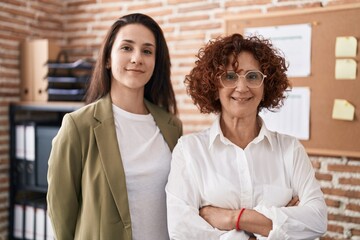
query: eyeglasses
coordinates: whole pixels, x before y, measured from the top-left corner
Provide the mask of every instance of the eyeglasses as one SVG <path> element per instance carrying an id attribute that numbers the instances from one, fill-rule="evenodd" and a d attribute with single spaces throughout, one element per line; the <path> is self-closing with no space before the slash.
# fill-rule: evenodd
<path id="1" fill-rule="evenodd" d="M 245 79 L 246 85 L 247 87 L 252 88 L 257 88 L 261 86 L 266 76 L 262 72 L 258 71 L 250 71 L 248 72 L 244 75 L 240 75 L 237 73 L 233 71 L 228 71 L 221 75 L 220 81 L 224 88 L 235 88 L 241 76 Z"/>

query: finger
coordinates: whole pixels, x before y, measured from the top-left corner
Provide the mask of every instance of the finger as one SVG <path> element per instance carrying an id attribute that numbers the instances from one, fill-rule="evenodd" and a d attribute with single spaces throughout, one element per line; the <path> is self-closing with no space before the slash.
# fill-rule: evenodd
<path id="1" fill-rule="evenodd" d="M 295 205 L 298 200 L 299 202 L 299 198 L 296 196 L 294 197 L 290 200 L 290 201 L 286 206 L 286 207 L 293 206 Z"/>
<path id="2" fill-rule="evenodd" d="M 204 210 L 203 209 L 204 208 L 200 209 L 199 214 L 199 216 L 204 217 Z"/>
<path id="3" fill-rule="evenodd" d="M 286 206 L 287 207 L 292 206 L 294 203 L 294 198 L 292 198 L 288 203 Z"/>
<path id="4" fill-rule="evenodd" d="M 297 196 L 296 195 L 293 199 L 294 204 L 297 204 L 295 203 L 299 201 L 299 197 Z"/>

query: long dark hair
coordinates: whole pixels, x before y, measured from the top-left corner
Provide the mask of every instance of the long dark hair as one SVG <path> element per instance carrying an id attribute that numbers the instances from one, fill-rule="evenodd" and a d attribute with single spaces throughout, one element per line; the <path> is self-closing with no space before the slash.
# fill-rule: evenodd
<path id="1" fill-rule="evenodd" d="M 85 102 L 90 103 L 96 101 L 110 92 L 111 84 L 111 70 L 106 68 L 106 64 L 110 57 L 112 48 L 117 34 L 122 27 L 131 24 L 140 24 L 146 27 L 154 34 L 156 42 L 155 69 L 149 81 L 145 86 L 144 97 L 151 102 L 162 107 L 167 111 L 172 113 L 177 114 L 177 109 L 175 97 L 170 77 L 171 73 L 170 71 L 171 65 L 169 52 L 167 44 L 161 28 L 152 18 L 146 15 L 138 13 L 134 13 L 122 17 L 115 21 L 109 30 L 102 44 L 87 92 Z"/>

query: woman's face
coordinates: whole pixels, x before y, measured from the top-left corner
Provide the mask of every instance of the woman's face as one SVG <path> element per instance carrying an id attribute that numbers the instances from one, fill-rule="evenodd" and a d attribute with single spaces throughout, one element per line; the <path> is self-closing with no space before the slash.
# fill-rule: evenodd
<path id="1" fill-rule="evenodd" d="M 257 115 L 257 110 L 260 103 L 262 99 L 264 90 L 264 84 L 257 88 L 249 88 L 246 84 L 244 77 L 240 77 L 235 87 L 231 88 L 219 87 L 219 98 L 221 103 L 222 109 L 222 116 L 229 118 L 240 118 L 253 117 Z M 252 53 L 244 51 L 239 54 L 237 59 L 238 63 L 238 69 L 234 69 L 231 65 L 233 59 L 230 56 L 230 63 L 227 67 L 227 71 L 232 70 L 239 74 L 239 75 L 243 75 L 250 71 L 260 71 L 260 66 L 258 62 L 254 57 Z"/>
<path id="2" fill-rule="evenodd" d="M 128 24 L 120 29 L 115 39 L 111 52 L 110 58 L 106 66 L 111 68 L 112 78 L 111 76 L 112 87 L 116 87 L 134 89 L 143 89 L 145 85 L 150 79 L 153 73 L 155 65 L 156 45 L 155 38 L 152 32 L 144 26 L 140 24 Z"/>

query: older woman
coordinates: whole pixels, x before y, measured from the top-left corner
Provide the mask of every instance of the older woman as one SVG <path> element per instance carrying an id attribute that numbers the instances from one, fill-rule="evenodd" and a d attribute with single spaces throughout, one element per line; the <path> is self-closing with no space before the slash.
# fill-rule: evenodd
<path id="1" fill-rule="evenodd" d="M 256 36 L 245 38 L 239 34 L 233 35 L 211 41 L 199 51 L 196 65 L 186 77 L 185 83 L 189 94 L 202 113 L 215 113 L 220 115 L 209 129 L 181 137 L 173 152 L 170 175 L 166 186 L 168 214 L 168 227 L 171 239 L 195 239 L 199 240 L 224 239 L 292 239 L 313 239 L 325 233 L 327 225 L 327 210 L 322 191 L 315 177 L 313 168 L 304 148 L 296 138 L 268 130 L 258 113 L 265 108 L 271 110 L 281 107 L 284 99 L 284 93 L 290 86 L 286 73 L 287 67 L 284 59 L 269 41 Z"/>

